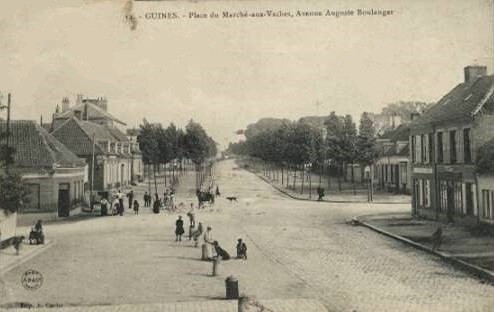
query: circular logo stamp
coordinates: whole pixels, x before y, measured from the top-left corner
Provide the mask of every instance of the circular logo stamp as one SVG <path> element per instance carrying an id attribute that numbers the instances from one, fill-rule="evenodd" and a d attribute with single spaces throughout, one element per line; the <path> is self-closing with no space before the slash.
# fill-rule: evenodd
<path id="1" fill-rule="evenodd" d="M 26 271 L 25 271 L 23 275 L 22 274 L 21 282 L 24 288 L 28 290 L 36 290 L 40 288 L 42 286 L 43 282 L 43 276 L 40 272 L 36 270 L 31 269 Z"/>

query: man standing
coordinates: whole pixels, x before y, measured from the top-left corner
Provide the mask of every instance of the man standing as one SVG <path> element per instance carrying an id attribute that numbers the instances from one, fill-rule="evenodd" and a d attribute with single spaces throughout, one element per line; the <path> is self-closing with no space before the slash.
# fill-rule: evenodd
<path id="1" fill-rule="evenodd" d="M 127 195 L 128 199 L 128 203 L 129 209 L 132 209 L 132 207 L 134 196 L 134 194 L 132 188 L 129 193 Z"/>
<path id="2" fill-rule="evenodd" d="M 212 228 L 209 226 L 208 226 L 206 231 L 203 236 L 205 246 L 205 258 L 209 260 L 213 258 L 212 245 L 214 244 L 214 240 L 212 234 Z"/>
<path id="3" fill-rule="evenodd" d="M 122 190 L 118 190 L 117 197 L 119 204 L 119 215 L 121 216 L 123 215 L 124 207 L 124 201 L 123 196 L 124 196 L 122 192 L 120 191 Z"/>
<path id="4" fill-rule="evenodd" d="M 148 207 L 148 195 L 147 190 L 144 194 L 143 198 L 144 200 L 144 207 Z"/>

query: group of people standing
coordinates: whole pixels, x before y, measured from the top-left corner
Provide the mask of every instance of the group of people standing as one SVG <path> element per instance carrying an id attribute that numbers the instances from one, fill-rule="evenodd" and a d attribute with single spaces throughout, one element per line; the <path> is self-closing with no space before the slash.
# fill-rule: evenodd
<path id="1" fill-rule="evenodd" d="M 202 222 L 198 222 L 196 229 L 196 223 L 193 202 L 191 205 L 191 209 L 187 214 L 189 221 L 189 232 L 188 239 L 194 241 L 194 246 L 198 248 L 199 241 L 202 235 L 204 252 L 203 257 L 206 260 L 212 260 L 216 258 L 220 258 L 223 260 L 229 260 L 231 257 L 227 251 L 221 247 L 218 241 L 214 240 L 211 226 L 207 226 L 206 231 L 204 230 Z M 242 259 L 247 260 L 247 246 L 243 240 L 239 238 L 236 245 L 237 259 Z M 175 223 L 175 233 L 177 242 L 182 241 L 182 236 L 185 232 L 182 216 L 179 216 Z"/>
<path id="2" fill-rule="evenodd" d="M 176 210 L 175 201 L 175 191 L 172 187 L 171 189 L 165 189 L 165 190 L 161 199 L 157 193 L 154 194 L 154 201 L 152 205 L 154 213 L 158 213 L 162 209 Z M 152 197 L 147 191 L 146 191 L 144 195 L 144 199 L 145 207 L 151 207 Z"/>
<path id="3" fill-rule="evenodd" d="M 128 205 L 129 209 L 133 209 L 135 214 L 137 215 L 139 211 L 139 205 L 138 201 L 134 197 L 134 193 L 132 189 L 125 195 L 120 189 L 116 194 L 112 196 L 113 202 L 111 207 L 112 211 L 112 215 L 117 215 L 123 216 L 124 208 L 125 210 L 124 203 L 124 197 L 128 197 Z M 100 201 L 101 214 L 107 216 L 110 203 L 107 197 L 103 196 Z"/>

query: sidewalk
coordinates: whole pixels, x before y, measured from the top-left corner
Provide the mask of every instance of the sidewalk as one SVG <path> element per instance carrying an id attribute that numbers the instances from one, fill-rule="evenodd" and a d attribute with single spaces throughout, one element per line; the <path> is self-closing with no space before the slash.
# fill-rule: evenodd
<path id="1" fill-rule="evenodd" d="M 481 278 L 494 283 L 494 237 L 486 234 L 480 234 L 471 229 L 457 225 L 445 224 L 428 220 L 415 220 L 407 213 L 387 214 L 363 216 L 357 217 L 356 221 L 360 224 L 380 233 L 399 240 L 405 243 L 440 257 L 444 260 L 465 270 Z M 432 235 L 436 230 L 440 225 L 443 232 L 443 238 L 441 246 L 435 251 L 432 250 Z"/>
<path id="2" fill-rule="evenodd" d="M 29 260 L 44 251 L 51 247 L 55 242 L 46 239 L 45 244 L 37 245 L 29 245 L 25 240 L 22 244 L 20 248 L 19 255 L 16 255 L 15 249 L 11 246 L 4 249 L 0 250 L 0 276 L 6 273 L 17 266 Z"/>
<path id="3" fill-rule="evenodd" d="M 329 193 L 326 190 L 326 195 L 321 202 L 338 203 L 368 203 L 367 193 L 363 193 L 359 190 L 355 196 L 351 190 L 346 190 L 345 192 Z M 249 170 L 249 171 L 257 176 L 264 181 L 272 186 L 277 190 L 293 199 L 311 201 L 317 201 L 318 196 L 315 191 L 317 184 L 313 185 L 313 192 L 312 197 L 305 193 L 300 195 L 300 192 L 296 192 L 281 185 L 280 183 L 267 178 L 257 172 Z M 387 193 L 375 193 L 373 197 L 373 204 L 404 204 L 412 202 L 409 195 L 395 195 Z"/>
<path id="4" fill-rule="evenodd" d="M 35 311 L 43 311 L 47 312 L 60 311 L 70 312 L 85 311 L 93 311 L 104 312 L 117 311 L 122 312 L 131 311 L 154 312 L 239 312 L 238 300 L 208 300 L 210 301 L 187 302 L 152 304 L 147 304 L 104 306 L 94 306 L 66 307 L 53 305 L 53 307 L 33 307 Z M 322 304 L 317 301 L 304 299 L 276 299 L 272 300 L 258 300 L 263 308 L 253 307 L 243 311 L 248 312 L 262 311 L 267 312 L 292 312 L 296 311 L 313 312 L 324 312 L 328 310 Z M 21 312 L 26 310 L 17 310 Z"/>

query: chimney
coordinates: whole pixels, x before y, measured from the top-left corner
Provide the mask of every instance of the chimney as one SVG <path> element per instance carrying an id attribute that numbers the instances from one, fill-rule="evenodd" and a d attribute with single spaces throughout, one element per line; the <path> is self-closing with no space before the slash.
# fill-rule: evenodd
<path id="1" fill-rule="evenodd" d="M 82 104 L 82 99 L 83 101 L 82 94 L 77 94 L 76 103 L 76 105 Z"/>
<path id="2" fill-rule="evenodd" d="M 84 120 L 88 120 L 88 109 L 87 105 L 88 107 L 87 103 L 85 103 L 84 108 Z"/>
<path id="3" fill-rule="evenodd" d="M 82 120 L 82 111 L 80 110 L 74 110 L 74 117 L 75 117 L 80 120 Z"/>
<path id="4" fill-rule="evenodd" d="M 474 81 L 479 77 L 487 75 L 487 68 L 486 66 L 474 65 L 469 65 L 471 66 L 467 66 L 464 68 L 464 72 L 465 82 L 472 82 Z"/>
<path id="5" fill-rule="evenodd" d="M 64 112 L 68 110 L 69 110 L 70 106 L 70 103 L 68 98 L 66 97 L 65 96 L 62 100 L 62 112 Z"/>

